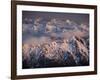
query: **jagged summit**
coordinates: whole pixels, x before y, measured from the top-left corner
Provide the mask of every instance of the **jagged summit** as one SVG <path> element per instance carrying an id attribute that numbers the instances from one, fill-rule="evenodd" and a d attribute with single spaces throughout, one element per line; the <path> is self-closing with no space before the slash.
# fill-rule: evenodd
<path id="1" fill-rule="evenodd" d="M 27 67 L 25 65 L 27 64 L 29 68 L 34 67 L 50 67 L 59 66 L 57 67 L 62 66 L 75 66 L 88 65 L 89 63 L 89 52 L 86 46 L 85 44 L 84 46 L 84 41 L 81 39 L 75 36 L 74 36 L 69 40 L 65 40 L 67 39 L 60 40 L 63 42 L 58 43 L 60 42 L 53 41 L 50 43 L 46 43 L 46 42 L 40 45 L 36 45 L 36 46 L 33 44 L 28 45 L 28 44 L 25 45 L 24 43 L 23 48 L 23 62 L 26 64 L 24 65 L 23 66 L 23 67 Z M 27 62 L 25 62 L 26 59 L 30 60 Z M 24 47 L 27 45 L 29 47 Z M 35 64 L 34 62 L 35 60 Z"/>

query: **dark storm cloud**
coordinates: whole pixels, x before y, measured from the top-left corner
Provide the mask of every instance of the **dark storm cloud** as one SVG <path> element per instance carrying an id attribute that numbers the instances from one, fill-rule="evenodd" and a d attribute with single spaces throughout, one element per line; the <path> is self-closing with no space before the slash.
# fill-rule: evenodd
<path id="1" fill-rule="evenodd" d="M 41 17 L 42 19 L 42 17 L 46 19 L 53 18 L 64 19 L 62 20 L 68 19 L 74 21 L 79 24 L 82 23 L 90 24 L 89 23 L 89 14 L 77 13 L 67 13 L 53 12 L 41 12 L 37 11 L 39 12 L 35 11 L 22 11 L 23 19 L 26 17 L 31 18 L 33 19 L 37 17 Z"/>

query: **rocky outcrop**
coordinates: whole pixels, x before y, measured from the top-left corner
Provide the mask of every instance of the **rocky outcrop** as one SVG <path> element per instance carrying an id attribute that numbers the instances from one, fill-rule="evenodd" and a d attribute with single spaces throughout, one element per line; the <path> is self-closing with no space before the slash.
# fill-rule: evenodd
<path id="1" fill-rule="evenodd" d="M 62 39 L 57 42 L 57 40 L 55 40 L 50 43 L 44 43 L 40 45 L 36 45 L 32 44 L 28 45 L 23 45 L 23 68 L 38 68 L 49 67 L 53 67 L 57 66 L 55 67 L 68 66 L 84 66 L 89 65 L 89 51 L 87 47 L 89 45 L 86 45 L 84 39 L 80 38 L 76 36 L 73 36 L 72 38 L 68 40 L 64 39 Z"/>

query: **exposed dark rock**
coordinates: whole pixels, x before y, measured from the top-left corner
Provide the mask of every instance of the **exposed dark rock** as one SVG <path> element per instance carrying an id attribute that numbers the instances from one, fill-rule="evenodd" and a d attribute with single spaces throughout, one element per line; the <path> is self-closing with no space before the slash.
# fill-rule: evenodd
<path id="1" fill-rule="evenodd" d="M 89 52 L 87 48 L 84 44 L 84 40 L 75 36 L 72 36 L 74 37 L 70 39 L 69 42 L 65 43 L 65 45 L 68 45 L 64 51 L 63 48 L 60 48 L 60 45 L 59 46 L 57 42 L 57 44 L 59 47 L 55 46 L 57 47 L 55 49 L 52 44 L 43 44 L 41 46 L 35 47 L 35 50 L 31 51 L 32 46 L 31 48 L 30 46 L 30 52 L 29 50 L 30 54 L 29 52 L 30 56 L 29 57 L 23 60 L 23 68 L 37 68 L 52 67 L 58 67 L 67 66 L 65 67 L 70 66 L 84 66 L 89 65 L 89 55 L 88 51 Z M 63 43 L 59 43 L 61 44 Z M 51 45 L 51 47 L 49 46 Z"/>

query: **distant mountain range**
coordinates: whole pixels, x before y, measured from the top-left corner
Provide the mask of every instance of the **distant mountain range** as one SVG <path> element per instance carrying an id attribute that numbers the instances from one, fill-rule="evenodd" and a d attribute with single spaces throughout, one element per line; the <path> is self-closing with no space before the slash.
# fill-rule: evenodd
<path id="1" fill-rule="evenodd" d="M 34 42 L 30 44 L 29 43 L 27 44 L 23 44 L 23 68 L 39 68 L 54 67 L 75 66 L 88 66 L 89 64 L 89 51 L 88 46 L 90 45 L 87 45 L 84 39 L 79 38 L 75 36 L 74 36 L 69 40 L 61 39 L 54 41 L 56 40 L 49 42 L 45 42 L 41 44 L 35 44 Z"/>
<path id="2" fill-rule="evenodd" d="M 34 18 L 34 22 L 32 19 L 25 18 L 22 25 L 23 35 L 22 33 L 23 39 L 23 68 L 38 68 L 51 67 L 55 67 L 72 66 L 88 66 L 89 64 L 89 25 L 84 23 L 78 24 L 74 21 L 67 19 L 62 19 L 52 18 L 48 20 L 47 20 L 43 18 L 39 17 L 35 19 Z"/>

